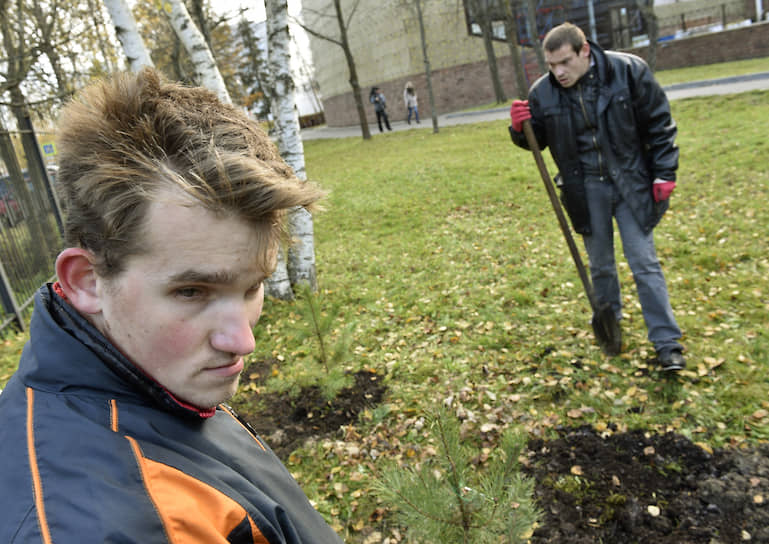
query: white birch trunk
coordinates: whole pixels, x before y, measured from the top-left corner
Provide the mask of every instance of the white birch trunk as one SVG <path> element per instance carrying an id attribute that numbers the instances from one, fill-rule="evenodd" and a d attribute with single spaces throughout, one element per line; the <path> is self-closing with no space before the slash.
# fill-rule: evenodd
<path id="1" fill-rule="evenodd" d="M 287 0 L 266 0 L 266 26 L 268 41 L 268 68 L 273 82 L 269 91 L 271 96 L 272 110 L 277 127 L 278 145 L 281 155 L 301 180 L 306 180 L 303 146 L 300 135 L 295 87 L 290 68 L 290 40 L 288 22 Z"/>
<path id="2" fill-rule="evenodd" d="M 312 216 L 304 207 L 296 207 L 289 213 L 289 227 L 292 238 L 292 243 L 288 249 L 288 273 L 292 284 L 307 283 L 313 292 L 317 291 L 317 281 L 314 244 L 314 226 Z"/>
<path id="3" fill-rule="evenodd" d="M 145 46 L 140 34 L 135 20 L 126 0 L 104 0 L 104 4 L 108 10 L 115 29 L 116 35 L 122 46 L 129 65 L 129 69 L 133 72 L 138 72 L 144 67 L 150 67 L 154 66 L 149 53 Z"/>
<path id="4" fill-rule="evenodd" d="M 265 293 L 269 296 L 283 300 L 294 300 L 294 294 L 288 272 L 285 247 L 281 247 L 279 250 L 276 269 L 266 282 L 266 286 Z M 269 55 L 267 61 L 263 64 L 264 78 L 263 92 L 269 94 L 270 110 L 274 119 L 276 116 L 276 112 L 272 102 L 275 97 L 275 75 L 272 71 L 269 65 Z M 283 154 L 282 145 L 277 121 L 270 130 L 270 135 L 276 139 L 281 155 Z M 268 51 L 271 46 L 269 42 L 270 28 L 268 25 L 267 30 L 268 42 L 266 48 Z M 267 24 L 270 24 L 270 17 L 268 11 Z M 287 226 L 290 232 L 291 227 L 289 222 Z"/>
<path id="5" fill-rule="evenodd" d="M 223 102 L 231 103 L 231 99 L 215 61 L 202 33 L 195 24 L 182 0 L 163 0 L 162 7 L 167 14 L 172 27 L 183 46 L 190 56 L 199 84 L 215 92 Z"/>
<path id="6" fill-rule="evenodd" d="M 296 101 L 296 91 L 290 68 L 290 39 L 288 23 L 287 0 L 265 0 L 268 43 L 268 64 L 272 82 L 270 86 L 271 104 L 276 126 L 276 131 L 279 151 L 284 160 L 291 166 L 298 178 L 304 182 L 307 178 Z M 291 284 L 307 283 L 313 291 L 317 290 L 314 244 L 314 237 L 312 216 L 303 208 L 295 208 L 289 214 L 289 228 L 292 242 L 288 249 L 288 274 Z"/>
<path id="7" fill-rule="evenodd" d="M 269 276 L 265 282 L 265 295 L 282 300 L 294 300 L 294 295 L 287 271 L 286 258 L 286 252 L 284 247 L 280 247 L 277 256 L 277 263 L 275 271 Z"/>

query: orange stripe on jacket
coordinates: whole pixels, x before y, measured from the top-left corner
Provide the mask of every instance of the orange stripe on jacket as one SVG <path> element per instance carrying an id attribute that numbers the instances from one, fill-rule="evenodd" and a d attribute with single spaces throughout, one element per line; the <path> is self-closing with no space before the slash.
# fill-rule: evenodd
<path id="1" fill-rule="evenodd" d="M 228 542 L 227 537 L 244 519 L 248 518 L 254 537 L 254 544 L 269 544 L 241 505 L 220 491 L 173 467 L 145 458 L 137 442 L 127 436 L 141 471 L 145 486 L 165 527 L 168 538 L 171 543 L 202 543 L 211 544 Z"/>
<path id="2" fill-rule="evenodd" d="M 43 496 L 42 483 L 37 462 L 35 444 L 34 421 L 34 392 L 31 388 L 27 388 L 27 442 L 29 462 L 31 471 L 36 511 L 42 539 L 45 544 L 51 544 L 52 542 L 46 516 Z"/>
<path id="3" fill-rule="evenodd" d="M 118 432 L 118 410 L 117 403 L 115 399 L 111 399 L 109 402 L 110 410 L 110 427 L 113 432 Z"/>

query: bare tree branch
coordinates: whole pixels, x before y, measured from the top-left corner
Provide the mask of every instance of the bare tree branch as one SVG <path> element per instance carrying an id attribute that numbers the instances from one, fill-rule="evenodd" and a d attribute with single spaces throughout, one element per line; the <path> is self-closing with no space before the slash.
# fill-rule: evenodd
<path id="1" fill-rule="evenodd" d="M 342 42 L 329 36 L 320 33 L 316 31 L 299 20 L 293 16 L 289 15 L 291 22 L 296 24 L 310 34 L 318 38 L 335 44 L 342 47 Z"/>

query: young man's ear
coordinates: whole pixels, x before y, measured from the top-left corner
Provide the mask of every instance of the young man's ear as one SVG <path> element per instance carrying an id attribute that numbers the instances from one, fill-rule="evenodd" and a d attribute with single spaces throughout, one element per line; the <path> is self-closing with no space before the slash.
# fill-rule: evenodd
<path id="1" fill-rule="evenodd" d="M 590 46 L 589 42 L 585 41 L 580 52 L 581 56 L 585 58 L 589 58 L 590 54 Z"/>
<path id="2" fill-rule="evenodd" d="M 89 251 L 81 248 L 67 248 L 60 253 L 56 261 L 56 272 L 59 284 L 67 299 L 80 313 L 90 315 L 101 312 L 101 303 L 97 286 L 97 274 L 93 263 L 95 259 L 93 254 Z"/>

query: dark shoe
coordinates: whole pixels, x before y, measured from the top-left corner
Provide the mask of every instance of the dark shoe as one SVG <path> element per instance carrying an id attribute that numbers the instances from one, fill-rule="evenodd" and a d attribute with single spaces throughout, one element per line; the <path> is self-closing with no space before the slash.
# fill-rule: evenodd
<path id="1" fill-rule="evenodd" d="M 658 361 L 663 371 L 679 371 L 686 368 L 686 364 L 684 356 L 682 354 L 681 350 L 675 349 L 658 354 Z"/>

